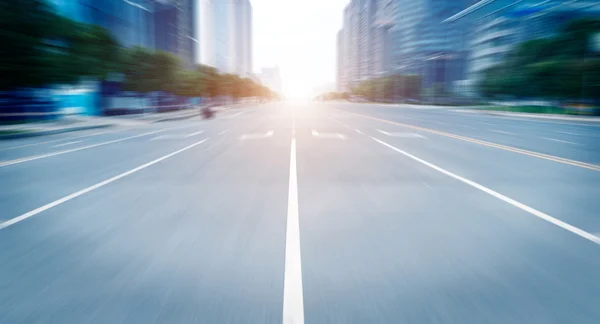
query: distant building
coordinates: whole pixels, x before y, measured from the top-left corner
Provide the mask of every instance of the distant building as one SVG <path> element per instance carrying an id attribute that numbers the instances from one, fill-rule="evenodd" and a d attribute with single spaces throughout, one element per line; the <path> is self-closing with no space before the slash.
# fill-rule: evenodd
<path id="1" fill-rule="evenodd" d="M 282 95 L 282 85 L 279 67 L 274 67 L 272 68 L 262 68 L 261 72 L 256 75 L 256 76 L 264 86 L 266 86 L 280 95 Z"/>
<path id="2" fill-rule="evenodd" d="M 197 0 L 194 11 L 198 22 L 195 27 L 199 47 L 196 52 L 196 63 L 213 66 L 223 73 L 231 73 L 246 77 L 252 73 L 252 21 L 253 9 L 249 0 Z"/>
<path id="3" fill-rule="evenodd" d="M 345 40 L 344 31 L 343 29 L 338 32 L 337 37 L 337 50 L 336 55 L 337 55 L 336 78 L 336 87 L 338 92 L 347 92 L 346 75 L 346 66 L 345 57 L 346 53 L 345 48 Z"/>
<path id="4" fill-rule="evenodd" d="M 460 11 L 465 5 L 474 0 L 351 0 L 344 10 L 342 34 L 338 39 L 338 66 L 343 70 L 338 72 L 339 89 L 349 89 L 357 85 L 362 81 L 396 73 L 422 75 L 424 87 L 430 87 L 437 83 L 450 84 L 452 80 L 463 79 L 465 72 L 464 62 L 466 57 L 465 50 L 466 28 L 463 22 L 450 26 L 442 22 L 449 15 Z"/>

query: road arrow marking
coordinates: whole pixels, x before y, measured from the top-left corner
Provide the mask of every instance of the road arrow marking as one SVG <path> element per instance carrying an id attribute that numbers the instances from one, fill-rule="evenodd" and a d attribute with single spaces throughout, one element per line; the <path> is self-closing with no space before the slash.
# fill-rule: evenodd
<path id="1" fill-rule="evenodd" d="M 312 130 L 312 134 L 314 137 L 327 138 L 336 138 L 344 140 L 346 139 L 346 136 L 342 134 L 336 133 L 320 133 L 314 129 Z"/>
<path id="2" fill-rule="evenodd" d="M 241 136 L 240 135 L 240 140 L 253 139 L 261 139 L 271 137 L 273 136 L 274 132 L 273 130 L 269 130 L 267 133 L 263 134 L 245 134 Z"/>

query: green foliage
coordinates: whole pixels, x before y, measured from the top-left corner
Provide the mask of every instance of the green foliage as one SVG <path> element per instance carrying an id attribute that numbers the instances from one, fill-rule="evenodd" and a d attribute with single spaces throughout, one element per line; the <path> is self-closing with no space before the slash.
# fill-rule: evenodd
<path id="1" fill-rule="evenodd" d="M 119 45 L 109 32 L 101 27 L 79 23 L 54 13 L 52 9 L 44 0 L 0 0 L 0 42 L 5 45 L 0 53 L 0 89 L 5 90 L 23 87 L 35 87 L 50 84 L 67 84 L 76 82 L 83 77 L 91 77 L 103 79 L 109 74 L 118 71 L 119 53 Z"/>
<path id="2" fill-rule="evenodd" d="M 421 91 L 421 77 L 416 75 L 399 75 L 377 78 L 363 81 L 351 91 L 353 95 L 361 96 L 372 101 L 380 99 L 385 100 L 394 100 L 398 98 L 416 98 L 420 97 Z"/>
<path id="3" fill-rule="evenodd" d="M 487 97 L 538 97 L 559 100 L 586 99 L 600 100 L 600 53 L 595 53 L 591 45 L 593 35 L 600 32 L 600 19 L 579 19 L 566 24 L 559 34 L 554 37 L 532 40 L 520 44 L 508 55 L 504 62 L 492 67 L 485 71 L 479 87 L 483 95 Z"/>

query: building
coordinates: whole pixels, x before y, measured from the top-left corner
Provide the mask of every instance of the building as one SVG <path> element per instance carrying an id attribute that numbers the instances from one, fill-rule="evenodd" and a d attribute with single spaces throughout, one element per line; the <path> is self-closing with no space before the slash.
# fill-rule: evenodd
<path id="1" fill-rule="evenodd" d="M 197 0 L 193 10 L 197 22 L 194 27 L 197 42 L 196 57 L 196 63 L 213 66 L 223 73 L 231 73 L 246 77 L 251 75 L 252 71 L 252 6 L 249 0 Z"/>
<path id="2" fill-rule="evenodd" d="M 185 67 L 189 69 L 194 67 L 198 40 L 195 34 L 194 3 L 192 0 L 166 0 L 161 2 L 157 2 L 154 7 L 154 30 L 155 48 L 175 54 L 180 57 Z"/>
<path id="3" fill-rule="evenodd" d="M 365 80 L 392 74 L 416 74 L 421 76 L 425 88 L 440 85 L 448 89 L 454 80 L 464 79 L 466 71 L 465 65 L 467 48 L 466 43 L 469 25 L 467 20 L 450 24 L 443 22 L 447 17 L 463 9 L 475 0 L 352 0 L 344 9 L 342 37 L 338 37 L 338 77 L 339 89 L 350 89 Z"/>
<path id="4" fill-rule="evenodd" d="M 392 7 L 393 25 L 390 29 L 391 35 L 391 65 L 397 71 L 403 74 L 416 74 L 422 77 L 424 89 L 439 85 L 447 89 L 454 80 L 464 79 L 465 70 L 463 64 L 467 49 L 466 40 L 468 36 L 469 20 L 467 19 L 450 24 L 443 21 L 451 15 L 460 12 L 471 0 L 396 0 Z"/>
<path id="5" fill-rule="evenodd" d="M 338 32 L 337 37 L 337 49 L 336 53 L 337 57 L 336 76 L 336 88 L 338 92 L 344 92 L 348 91 L 346 83 L 346 74 L 345 51 L 345 46 L 344 42 L 345 40 L 344 33 L 343 29 Z"/>
<path id="6" fill-rule="evenodd" d="M 155 48 L 154 37 L 154 8 L 157 2 L 153 0 L 123 1 L 124 0 L 105 0 L 101 1 L 91 0 L 49 0 L 59 13 L 74 20 L 86 23 L 99 25 L 108 29 L 118 40 L 123 46 L 141 46 L 153 49 Z"/>
<path id="7" fill-rule="evenodd" d="M 476 85 L 480 82 L 483 72 L 487 69 L 504 61 L 508 53 L 518 44 L 528 40 L 552 36 L 568 21 L 577 18 L 588 16 L 600 17 L 600 7 L 596 1 L 586 0 L 575 1 L 561 0 L 540 1 L 534 0 L 519 1 L 513 0 L 498 0 L 489 2 L 485 7 L 470 6 L 460 12 L 468 14 L 457 15 L 449 18 L 451 20 L 458 20 L 468 17 L 475 22 L 468 44 L 470 50 L 467 61 L 467 73 L 465 79 L 457 83 L 463 94 L 471 96 L 477 94 Z"/>
<path id="8" fill-rule="evenodd" d="M 272 68 L 262 68 L 260 74 L 259 72 L 256 76 L 260 81 L 263 85 L 269 88 L 281 96 L 282 94 L 282 85 L 279 66 L 278 68 L 277 66 Z"/>

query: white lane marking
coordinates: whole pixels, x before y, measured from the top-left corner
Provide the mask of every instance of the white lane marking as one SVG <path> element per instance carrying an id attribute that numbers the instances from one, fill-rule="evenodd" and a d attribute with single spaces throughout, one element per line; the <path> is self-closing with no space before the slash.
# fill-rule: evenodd
<path id="1" fill-rule="evenodd" d="M 274 132 L 273 130 L 269 130 L 267 133 L 263 134 L 242 134 L 244 135 L 240 136 L 240 140 L 253 139 L 261 139 L 271 137 L 273 136 Z"/>
<path id="2" fill-rule="evenodd" d="M 111 183 L 115 181 L 137 172 L 169 158 L 203 143 L 208 140 L 208 138 L 197 142 L 147 163 L 100 182 L 76 192 L 68 195 L 52 202 L 42 206 L 4 222 L 0 223 L 0 230 L 6 228 L 31 217 L 78 197 Z"/>
<path id="3" fill-rule="evenodd" d="M 558 133 L 570 135 L 579 136 L 583 136 L 582 134 L 569 132 L 559 131 L 555 131 Z"/>
<path id="4" fill-rule="evenodd" d="M 580 144 L 568 141 L 557 139 L 545 137 L 541 137 L 544 139 L 556 142 L 569 144 L 576 145 L 580 145 Z"/>
<path id="5" fill-rule="evenodd" d="M 225 131 L 221 131 L 218 135 L 222 135 L 226 133 L 228 130 L 223 130 Z"/>
<path id="6" fill-rule="evenodd" d="M 151 138 L 149 141 L 163 140 L 176 139 L 183 139 L 187 137 L 184 135 L 178 135 L 172 134 L 170 135 L 162 135 Z"/>
<path id="7" fill-rule="evenodd" d="M 104 134 L 118 132 L 118 131 L 122 131 L 125 129 L 118 129 L 116 130 L 106 131 L 102 132 L 98 132 L 90 134 L 83 135 L 53 140 L 39 142 L 28 144 L 21 145 L 5 148 L 0 148 L 0 151 L 3 151 L 28 147 L 39 145 L 46 144 L 54 143 L 63 141 L 70 140 L 87 137 L 90 137 Z"/>
<path id="8" fill-rule="evenodd" d="M 80 141 L 75 141 L 59 144 L 52 146 L 50 147 L 60 147 L 70 145 L 76 144 L 81 142 L 84 140 L 78 140 Z"/>
<path id="9" fill-rule="evenodd" d="M 187 138 L 198 135 L 204 133 L 204 131 L 202 130 L 195 132 L 189 134 L 184 137 Z"/>
<path id="10" fill-rule="evenodd" d="M 297 174 L 296 161 L 296 140 L 294 136 L 291 141 L 288 204 L 286 234 L 284 282 L 283 311 L 283 324 L 304 324 L 304 319 L 302 273 L 300 244 L 298 200 Z"/>
<path id="11" fill-rule="evenodd" d="M 492 129 L 491 131 L 493 132 L 505 134 L 511 135 L 515 135 L 517 134 L 509 132 L 498 130 L 496 130 Z"/>
<path id="12" fill-rule="evenodd" d="M 379 129 L 375 129 L 379 132 L 388 136 L 393 137 L 413 138 L 425 138 L 425 137 L 419 134 L 415 133 L 402 133 L 404 132 L 398 133 L 393 133 L 387 132 Z"/>
<path id="13" fill-rule="evenodd" d="M 485 122 L 477 121 L 475 122 L 481 124 L 492 126 L 495 124 Z"/>
<path id="14" fill-rule="evenodd" d="M 570 232 L 597 244 L 600 244 L 600 238 L 592 234 L 574 226 L 553 217 L 506 196 L 475 182 L 455 174 L 433 164 L 395 147 L 374 137 L 371 137 L 377 142 L 389 148 L 410 158 L 435 170 L 471 186 L 488 194 L 505 202 L 529 213 L 537 217 L 562 228 Z"/>
<path id="15" fill-rule="evenodd" d="M 439 124 L 447 124 L 444 122 L 436 121 L 432 121 Z"/>
<path id="16" fill-rule="evenodd" d="M 236 117 L 244 113 L 244 111 L 240 112 L 239 112 L 235 114 L 232 116 L 231 117 L 231 118 Z"/>
<path id="17" fill-rule="evenodd" d="M 475 128 L 470 126 L 458 124 L 460 125 L 457 126 L 469 129 L 475 129 Z"/>
<path id="18" fill-rule="evenodd" d="M 313 128 L 311 132 L 314 137 L 327 138 L 336 138 L 344 140 L 346 139 L 346 136 L 342 134 L 336 133 L 320 133 L 314 129 Z"/>
<path id="19" fill-rule="evenodd" d="M 365 134 L 358 129 L 353 129 L 358 133 L 363 135 Z"/>
<path id="20" fill-rule="evenodd" d="M 110 141 L 104 142 L 76 148 L 67 150 L 61 151 L 45 154 L 18 159 L 0 162 L 0 167 L 3 167 L 21 163 L 31 161 L 64 154 L 78 151 L 96 147 L 106 145 L 123 141 L 131 139 L 149 135 L 165 131 L 165 129 L 161 129 L 163 130 L 154 131 L 137 135 L 127 137 Z"/>

